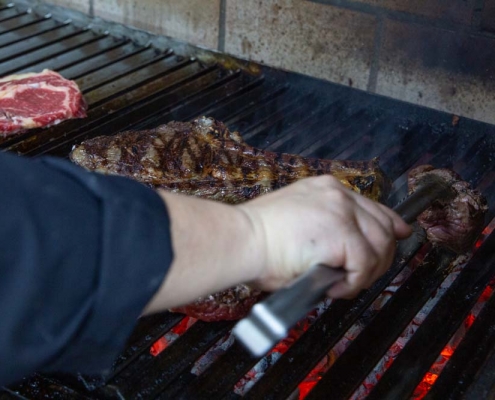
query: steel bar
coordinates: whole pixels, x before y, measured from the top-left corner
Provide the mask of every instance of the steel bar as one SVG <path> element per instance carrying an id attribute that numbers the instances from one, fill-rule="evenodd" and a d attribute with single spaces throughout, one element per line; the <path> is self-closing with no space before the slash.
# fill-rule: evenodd
<path id="1" fill-rule="evenodd" d="M 426 400 L 459 398 L 465 395 L 467 388 L 472 384 L 477 373 L 487 360 L 488 356 L 495 350 L 495 296 L 492 295 L 459 345 L 429 392 L 425 398 Z"/>
<path id="2" fill-rule="evenodd" d="M 456 256 L 449 252 L 445 252 L 434 248 L 425 258 L 421 264 L 377 314 L 370 323 L 353 341 L 342 355 L 336 361 L 309 395 L 307 399 L 317 399 L 326 394 L 330 393 L 337 398 L 348 398 L 364 380 L 407 326 L 449 273 L 449 266 Z"/>
<path id="3" fill-rule="evenodd" d="M 425 320 L 397 357 L 370 394 L 369 399 L 394 399 L 408 397 L 414 390 L 455 331 L 464 320 L 482 292 L 495 273 L 495 253 L 493 249 L 495 245 L 495 234 L 491 234 L 487 239 L 429 314 Z"/>

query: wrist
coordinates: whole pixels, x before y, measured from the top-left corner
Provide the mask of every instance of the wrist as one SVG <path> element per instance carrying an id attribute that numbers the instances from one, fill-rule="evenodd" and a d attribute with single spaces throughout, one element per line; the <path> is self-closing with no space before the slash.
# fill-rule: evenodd
<path id="1" fill-rule="evenodd" d="M 239 205 L 235 207 L 243 220 L 243 225 L 247 233 L 246 237 L 247 247 L 249 250 L 248 256 L 251 260 L 251 275 L 247 281 L 256 284 L 263 279 L 268 260 L 267 235 L 261 218 L 257 212 L 244 205 Z"/>

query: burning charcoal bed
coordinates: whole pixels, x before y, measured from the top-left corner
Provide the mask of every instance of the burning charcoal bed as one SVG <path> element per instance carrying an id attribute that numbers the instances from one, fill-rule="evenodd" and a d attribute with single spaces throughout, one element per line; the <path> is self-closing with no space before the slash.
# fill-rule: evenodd
<path id="1" fill-rule="evenodd" d="M 48 375 L 39 373 L 0 391 L 0 400 L 21 398 L 84 399 L 238 399 L 322 399 L 401 399 L 487 398 L 495 392 L 494 362 L 495 356 L 495 233 L 495 126 L 388 99 L 349 88 L 239 60 L 160 37 L 100 21 L 51 6 L 0 1 L 0 76 L 50 69 L 77 83 L 88 103 L 87 118 L 0 139 L 1 149 L 28 156 L 49 155 L 67 158 L 73 146 L 91 138 L 127 130 L 150 129 L 174 120 L 187 122 L 204 115 L 224 122 L 231 131 L 238 131 L 248 144 L 262 149 L 324 159 L 364 160 L 379 157 L 380 166 L 394 184 L 387 204 L 393 206 L 407 195 L 407 172 L 423 163 L 452 169 L 487 197 L 489 208 L 482 233 L 465 254 L 459 255 L 432 245 L 418 226 L 413 237 L 400 243 L 393 266 L 374 286 L 353 300 L 324 301 L 291 331 L 290 335 L 261 360 L 250 357 L 230 334 L 234 321 L 205 322 L 171 312 L 143 318 L 107 376 Z"/>

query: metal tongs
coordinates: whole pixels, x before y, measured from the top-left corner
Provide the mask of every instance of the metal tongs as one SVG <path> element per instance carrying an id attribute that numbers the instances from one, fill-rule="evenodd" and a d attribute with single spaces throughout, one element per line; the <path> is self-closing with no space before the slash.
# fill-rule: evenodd
<path id="1" fill-rule="evenodd" d="M 325 293 L 336 283 L 344 278 L 345 272 L 343 268 L 332 268 L 320 264 L 312 267 L 287 287 L 276 292 L 263 301 L 255 305 L 248 316 L 238 322 L 233 330 L 233 334 L 250 352 L 253 356 L 260 357 L 264 355 L 280 341 L 287 336 L 290 329 L 320 302 L 325 297 Z M 447 202 L 455 197 L 455 192 L 446 181 L 434 175 L 429 175 L 419 184 L 417 190 L 393 209 L 409 224 L 413 223 L 419 214 L 426 210 L 435 201 Z"/>

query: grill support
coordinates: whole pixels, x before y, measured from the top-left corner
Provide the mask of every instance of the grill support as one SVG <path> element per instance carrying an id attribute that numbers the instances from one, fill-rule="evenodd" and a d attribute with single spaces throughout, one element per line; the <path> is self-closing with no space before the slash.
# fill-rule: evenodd
<path id="1" fill-rule="evenodd" d="M 382 168 L 395 184 L 388 204 L 393 206 L 406 195 L 407 173 L 412 167 L 426 163 L 452 168 L 485 193 L 491 206 L 487 225 L 495 215 L 495 126 L 464 119 L 453 124 L 451 115 L 411 105 L 295 74 L 279 71 L 114 24 L 94 20 L 76 12 L 41 4 L 0 0 L 0 75 L 53 68 L 79 84 L 89 104 L 88 118 L 64 123 L 44 130 L 34 130 L 15 137 L 0 139 L 1 149 L 29 156 L 48 155 L 67 157 L 73 145 L 86 139 L 130 129 L 146 129 L 175 120 L 189 120 L 205 114 L 223 121 L 233 130 L 238 130 L 252 146 L 270 150 L 323 158 L 368 159 L 379 156 Z M 352 397 L 415 316 L 445 280 L 450 278 L 454 255 L 427 245 L 422 231 L 417 227 L 413 238 L 400 243 L 393 266 L 374 286 L 353 301 L 333 301 L 283 355 L 274 353 L 262 362 L 266 370 L 244 397 L 274 399 L 296 398 L 301 383 L 355 325 L 363 324 L 362 331 L 325 373 L 308 398 L 325 398 L 330 393 L 336 398 Z M 88 377 L 36 375 L 0 392 L 0 400 L 24 396 L 28 398 L 97 399 L 241 398 L 234 386 L 260 362 L 250 357 L 240 346 L 227 340 L 233 322 L 208 323 L 197 322 L 156 358 L 149 353 L 150 346 L 182 320 L 182 315 L 165 313 L 142 319 L 109 376 Z M 406 398 L 410 396 L 495 275 L 494 235 L 489 232 L 495 225 L 493 221 L 487 230 L 485 242 L 474 254 L 370 393 L 369 398 Z M 427 398 L 447 398 L 462 395 L 474 399 L 494 393 L 495 333 L 495 301 L 492 295 L 430 390 Z M 224 353 L 198 377 L 190 371 L 200 357 L 225 340 Z M 380 310 L 370 314 L 370 307 L 381 298 L 394 280 L 413 265 L 414 270 Z"/>

